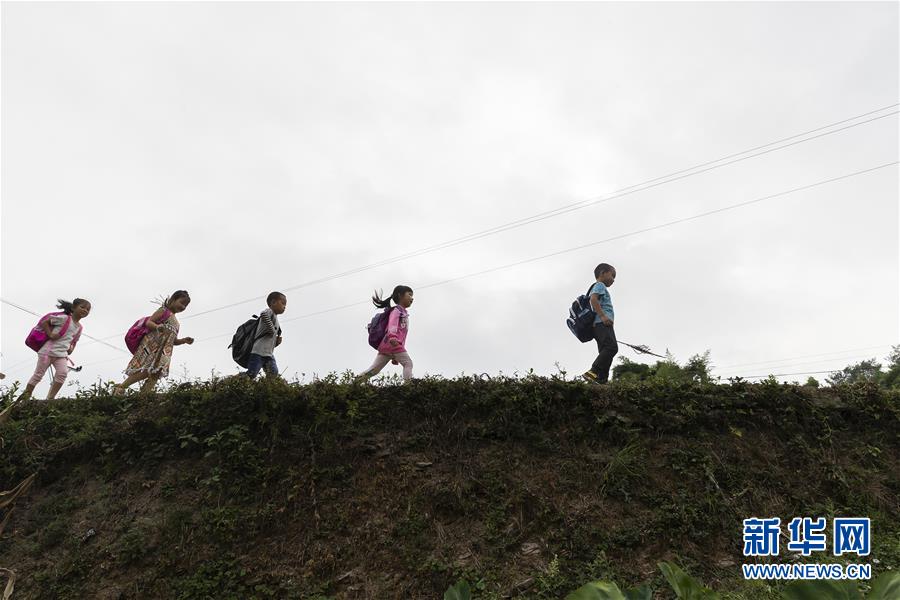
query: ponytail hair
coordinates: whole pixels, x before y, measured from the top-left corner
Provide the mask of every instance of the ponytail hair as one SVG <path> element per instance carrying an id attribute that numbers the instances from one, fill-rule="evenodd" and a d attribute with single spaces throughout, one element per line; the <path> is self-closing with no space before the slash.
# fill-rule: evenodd
<path id="1" fill-rule="evenodd" d="M 162 308 L 168 308 L 170 303 L 182 298 L 187 298 L 188 302 L 190 302 L 190 298 L 189 293 L 185 290 L 176 290 L 174 293 L 167 297 L 165 299 L 162 303 Z"/>
<path id="2" fill-rule="evenodd" d="M 379 291 L 374 294 L 372 298 L 373 304 L 378 308 L 390 308 L 392 300 L 394 304 L 398 304 L 401 297 L 408 292 L 413 292 L 411 287 L 403 285 L 397 285 L 394 289 L 390 297 L 382 299 L 381 296 L 383 292 Z"/>
<path id="3" fill-rule="evenodd" d="M 56 307 L 60 309 L 67 315 L 71 315 L 75 307 L 84 304 L 90 304 L 89 301 L 81 298 L 76 298 L 71 302 L 60 299 L 59 298 Z"/>

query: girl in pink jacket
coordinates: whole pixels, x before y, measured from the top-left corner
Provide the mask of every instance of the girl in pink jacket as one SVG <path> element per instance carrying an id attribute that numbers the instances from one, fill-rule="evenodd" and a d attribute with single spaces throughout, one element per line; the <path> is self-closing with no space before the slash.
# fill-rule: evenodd
<path id="1" fill-rule="evenodd" d="M 413 363 L 406 349 L 405 344 L 408 332 L 408 314 L 407 310 L 413 302 L 413 289 L 407 286 L 401 285 L 395 287 L 390 297 L 383 300 L 377 292 L 372 298 L 374 305 L 382 309 L 391 307 L 392 300 L 396 306 L 390 309 L 386 334 L 378 348 L 378 352 L 371 367 L 357 377 L 357 381 L 367 380 L 380 372 L 390 362 L 402 365 L 403 369 L 403 378 L 406 382 L 412 378 Z"/>

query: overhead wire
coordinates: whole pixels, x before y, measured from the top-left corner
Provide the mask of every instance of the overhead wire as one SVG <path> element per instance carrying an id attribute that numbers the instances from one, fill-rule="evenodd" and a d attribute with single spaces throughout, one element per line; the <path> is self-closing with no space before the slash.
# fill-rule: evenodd
<path id="1" fill-rule="evenodd" d="M 734 376 L 728 378 L 730 379 L 753 379 L 773 377 L 781 377 L 801 375 L 824 374 L 831 374 L 836 372 L 832 370 L 830 371 L 812 371 L 808 372 L 788 373 L 775 374 L 765 375 L 743 376 Z"/>
<path id="2" fill-rule="evenodd" d="M 872 346 L 862 347 L 816 354 L 802 355 L 769 360 L 763 361 L 725 365 L 717 368 L 727 370 L 736 367 L 743 367 L 760 365 L 764 364 L 779 363 L 806 358 L 812 358 L 837 354 L 843 354 L 849 352 L 856 352 L 866 350 L 870 350 L 894 346 L 891 344 L 882 344 Z"/>
<path id="3" fill-rule="evenodd" d="M 837 357 L 812 361 L 798 362 L 800 363 L 792 362 L 784 364 L 776 364 L 770 368 L 781 369 L 806 366 L 817 365 L 824 366 L 824 363 L 841 361 L 844 365 L 849 361 L 854 361 L 871 358 L 871 354 L 857 354 L 859 355 Z M 731 376 L 736 372 L 745 371 L 745 369 L 734 369 L 726 371 L 716 371 L 717 374 L 724 377 Z"/>
<path id="4" fill-rule="evenodd" d="M 900 104 L 894 104 L 879 109 L 785 138 L 678 171 L 623 188 L 606 195 L 588 199 L 566 205 L 443 242 L 384 259 L 352 269 L 289 286 L 279 288 L 285 292 L 315 285 L 451 247 L 528 225 L 669 183 L 773 152 L 899 114 L 895 111 L 813 136 L 739 158 L 733 158 L 758 150 L 851 121 L 896 107 Z M 197 312 L 185 317 L 186 320 L 262 299 L 266 296 L 257 296 Z M 715 164 L 727 160 L 721 164 Z"/>
<path id="5" fill-rule="evenodd" d="M 762 197 L 733 204 L 723 207 L 625 233 L 588 243 L 490 268 L 428 284 L 415 286 L 417 290 L 427 289 L 444 285 L 465 279 L 482 275 L 581 250 L 589 247 L 638 235 L 743 207 L 843 180 L 898 165 L 900 161 L 893 161 L 881 165 L 831 178 Z M 337 306 L 281 320 L 288 322 L 312 317 L 344 309 L 370 304 L 367 300 Z M 198 342 L 233 335 L 227 332 L 219 335 L 204 338 Z"/>

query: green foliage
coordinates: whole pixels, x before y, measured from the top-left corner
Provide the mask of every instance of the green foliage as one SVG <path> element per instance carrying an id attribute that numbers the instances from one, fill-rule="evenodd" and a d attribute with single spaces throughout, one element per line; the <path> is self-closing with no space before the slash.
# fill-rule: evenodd
<path id="1" fill-rule="evenodd" d="M 585 585 L 566 596 L 565 600 L 652 600 L 652 595 L 650 589 L 646 586 L 642 586 L 638 588 L 630 589 L 623 593 L 616 584 L 602 581 L 597 581 Z"/>
<path id="2" fill-rule="evenodd" d="M 123 534 L 116 542 L 114 546 L 113 553 L 118 563 L 123 566 L 128 565 L 139 560 L 151 551 L 152 549 L 147 529 L 139 526 L 130 529 Z"/>
<path id="3" fill-rule="evenodd" d="M 900 345 L 894 345 L 889 355 L 885 358 L 886 364 L 882 365 L 874 358 L 850 365 L 839 371 L 833 372 L 827 380 L 832 385 L 863 383 L 875 383 L 887 389 L 900 389 Z"/>
<path id="4" fill-rule="evenodd" d="M 605 467 L 600 476 L 601 485 L 600 492 L 605 492 L 610 486 L 617 487 L 621 486 L 631 478 L 641 475 L 644 471 L 645 451 L 639 441 L 632 441 L 618 451 Z"/>
<path id="5" fill-rule="evenodd" d="M 454 585 L 449 587 L 445 592 L 443 596 L 443 600 L 471 600 L 471 591 L 468 582 L 461 579 Z"/>
<path id="6" fill-rule="evenodd" d="M 650 378 L 651 374 L 651 369 L 650 365 L 635 362 L 624 356 L 618 358 L 619 364 L 613 367 L 612 371 L 613 379 L 619 381 L 641 381 Z"/>
<path id="7" fill-rule="evenodd" d="M 692 355 L 683 366 L 679 365 L 669 352 L 665 360 L 657 361 L 655 365 L 649 365 L 635 362 L 624 356 L 618 357 L 619 364 L 613 367 L 612 371 L 613 379 L 617 381 L 658 381 L 672 383 L 708 383 L 712 382 L 710 350 L 706 350 L 703 354 Z"/>
<path id="8" fill-rule="evenodd" d="M 872 584 L 867 600 L 895 600 L 900 599 L 900 572 L 893 571 L 882 573 Z M 897 348 L 895 346 L 895 353 Z"/>
<path id="9" fill-rule="evenodd" d="M 666 562 L 660 562 L 658 566 L 680 600 L 717 600 L 719 595 L 701 584 L 674 564 Z"/>
<path id="10" fill-rule="evenodd" d="M 704 383 L 708 383 L 711 379 L 710 371 L 712 367 L 710 356 L 710 350 L 707 350 L 702 354 L 695 355 L 689 358 L 683 369 L 684 373 L 693 381 Z"/>
<path id="11" fill-rule="evenodd" d="M 785 600 L 863 600 L 864 596 L 860 592 L 855 581 L 849 580 L 816 580 L 791 582 L 785 588 L 782 593 Z M 900 596 L 900 573 L 894 572 L 885 572 L 872 583 L 871 590 L 864 600 L 897 600 Z"/>
<path id="12" fill-rule="evenodd" d="M 855 582 L 851 581 L 816 580 L 814 581 L 806 581 L 792 582 L 781 593 L 786 600 L 863 600 Z"/>
<path id="13" fill-rule="evenodd" d="M 93 581 L 128 578 L 149 588 L 144 597 L 310 598 L 312 593 L 351 597 L 355 585 L 383 593 L 397 582 L 340 576 L 358 567 L 403 575 L 405 597 L 434 597 L 459 576 L 477 582 L 468 592 L 481 600 L 498 600 L 529 574 L 528 585 L 513 592 L 537 600 L 558 599 L 588 580 L 615 580 L 621 588 L 586 585 L 576 593 L 621 593 L 626 600 L 645 599 L 645 591 L 624 589 L 644 578 L 645 568 L 677 546 L 700 577 L 735 582 L 701 557 L 722 553 L 724 535 L 752 511 L 823 505 L 820 514 L 868 514 L 883 540 L 897 539 L 896 480 L 889 475 L 897 459 L 898 392 L 867 383 L 820 389 L 776 383 L 717 385 L 666 363 L 672 377 L 624 378 L 602 388 L 560 378 L 426 379 L 406 384 L 352 385 L 335 376 L 305 385 L 242 378 L 179 385 L 146 399 L 114 398 L 103 392 L 50 402 L 24 402 L 0 428 L 0 490 L 9 488 L 36 471 L 39 500 L 16 508 L 16 536 L 3 538 L 0 559 L 20 556 L 35 573 L 32 581 L 50 596 L 91 597 Z M 896 569 L 900 551 L 886 542 L 872 554 Z M 690 579 L 671 569 L 676 583 L 690 593 Z M 86 527 L 97 527 L 97 536 L 82 542 Z M 521 549 L 526 542 L 538 542 L 539 551 Z M 725 597 L 757 600 L 753 594 Z M 666 586 L 659 574 L 651 583 Z M 809 475 L 798 485 L 797 472 Z"/>
<path id="14" fill-rule="evenodd" d="M 203 562 L 190 574 L 177 579 L 173 583 L 174 597 L 178 600 L 268 600 L 278 600 L 288 597 L 287 591 L 280 586 L 267 583 L 256 576 L 233 556 L 229 555 L 222 558 Z M 294 593 L 290 597 L 297 597 Z"/>
<path id="15" fill-rule="evenodd" d="M 832 385 L 850 384 L 864 382 L 879 383 L 883 376 L 881 369 L 881 364 L 876 361 L 878 360 L 873 358 L 848 366 L 841 370 L 833 372 L 827 379 L 828 383 Z"/>

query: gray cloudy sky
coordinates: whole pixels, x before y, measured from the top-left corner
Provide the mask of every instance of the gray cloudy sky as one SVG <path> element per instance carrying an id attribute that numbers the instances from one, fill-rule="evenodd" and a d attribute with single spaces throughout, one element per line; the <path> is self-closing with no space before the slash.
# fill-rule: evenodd
<path id="1" fill-rule="evenodd" d="M 237 372 L 226 347 L 236 326 L 263 307 L 266 294 L 581 201 L 898 103 L 898 2 L 711 3 L 4 3 L 2 20 L 2 298 L 42 314 L 59 298 L 86 297 L 94 303 L 84 333 L 124 348 L 121 335 L 136 318 L 150 313 L 152 298 L 186 287 L 194 300 L 182 318 L 182 334 L 199 342 L 176 348 L 173 375 Z M 595 346 L 578 342 L 564 326 L 568 304 L 589 285 L 597 262 L 616 265 L 619 277 L 612 290 L 618 339 L 671 351 L 679 362 L 708 349 L 723 376 L 824 370 L 888 352 L 900 339 L 898 316 L 898 175 L 896 165 L 736 209 L 442 285 L 426 286 L 898 161 L 897 106 L 844 124 L 855 127 L 495 235 L 287 293 L 283 344 L 275 355 L 288 376 L 365 368 L 373 357 L 364 328 L 375 309 L 365 303 L 372 290 L 406 283 L 416 289 L 408 345 L 417 374 L 556 372 L 554 363 L 580 374 L 594 358 Z M 2 368 L 12 379 L 28 379 L 36 357 L 22 342 L 36 317 L 2 304 Z M 119 380 L 129 355 L 84 338 L 73 358 L 86 368 L 69 381 Z M 261 299 L 201 315 L 191 315 L 255 297 Z"/>

